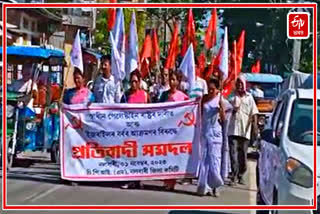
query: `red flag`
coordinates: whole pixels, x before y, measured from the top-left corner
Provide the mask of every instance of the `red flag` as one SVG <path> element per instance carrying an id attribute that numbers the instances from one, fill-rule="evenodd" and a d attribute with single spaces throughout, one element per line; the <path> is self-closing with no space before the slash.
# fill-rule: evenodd
<path id="1" fill-rule="evenodd" d="M 245 38 L 245 32 L 246 31 L 242 30 L 238 40 L 237 42 L 236 53 L 236 76 L 238 76 L 241 71 L 242 67 L 243 56 L 244 52 Z"/>
<path id="2" fill-rule="evenodd" d="M 205 44 L 206 49 L 211 49 L 214 45 L 215 47 L 216 41 L 216 34 L 217 16 L 217 12 L 215 7 L 212 11 L 211 19 L 210 19 L 208 27 L 206 31 L 205 38 L 204 42 Z"/>
<path id="3" fill-rule="evenodd" d="M 141 62 L 141 68 L 140 66 L 141 76 L 143 80 L 149 73 L 149 69 L 150 67 L 149 64 L 150 66 L 149 59 L 147 58 L 143 58 Z"/>
<path id="4" fill-rule="evenodd" d="M 206 75 L 205 78 L 206 80 L 210 80 L 209 79 L 213 73 L 218 73 L 219 71 L 219 67 L 221 59 L 222 51 L 222 47 L 221 47 L 216 57 L 213 58 L 211 64 L 209 68 L 209 70 Z"/>
<path id="5" fill-rule="evenodd" d="M 234 81 L 230 81 L 225 84 L 224 85 L 222 92 L 222 95 L 226 98 L 232 93 L 234 84 Z"/>
<path id="6" fill-rule="evenodd" d="M 223 85 L 223 89 L 222 93 L 224 97 L 228 97 L 231 93 L 233 90 L 234 82 L 237 77 L 236 66 L 237 68 L 237 62 L 236 64 L 237 56 L 237 44 L 235 40 L 232 44 L 232 48 L 230 52 L 229 53 L 229 73 L 228 78 L 224 81 Z"/>
<path id="7" fill-rule="evenodd" d="M 160 61 L 160 49 L 158 39 L 157 33 L 156 29 L 153 29 L 152 32 L 152 46 L 153 48 L 151 61 L 151 65 L 154 66 Z"/>
<path id="8" fill-rule="evenodd" d="M 116 20 L 116 8 L 109 8 L 107 11 L 108 24 L 107 25 L 107 31 L 111 31 L 115 24 Z M 110 3 L 117 3 L 117 0 L 110 0 Z"/>
<path id="9" fill-rule="evenodd" d="M 183 42 L 181 52 L 181 56 L 183 57 L 187 51 L 188 48 L 191 42 L 193 45 L 194 51 L 196 48 L 196 40 L 195 29 L 195 25 L 193 17 L 192 9 L 189 9 L 187 16 L 187 24 L 185 34 L 183 38 Z"/>
<path id="10" fill-rule="evenodd" d="M 206 57 L 204 52 L 201 52 L 200 56 L 198 58 L 198 72 L 195 74 L 200 77 L 204 76 L 203 75 L 203 72 L 206 66 Z"/>
<path id="11" fill-rule="evenodd" d="M 259 61 L 258 59 L 252 66 L 251 68 L 251 72 L 254 73 L 260 73 L 261 67 L 260 59 Z"/>
<path id="12" fill-rule="evenodd" d="M 140 56 L 141 59 L 146 58 L 152 57 L 151 56 L 152 48 L 152 44 L 150 35 L 148 35 L 150 34 L 146 35 L 143 46 L 141 51 Z"/>
<path id="13" fill-rule="evenodd" d="M 172 36 L 171 40 L 168 54 L 165 65 L 165 68 L 169 69 L 173 69 L 175 65 L 176 58 L 178 53 L 178 33 L 179 35 L 178 29 L 178 25 L 175 23 L 173 36 Z"/>
<path id="14" fill-rule="evenodd" d="M 146 35 L 142 49 L 140 55 L 141 62 L 141 66 L 140 71 L 141 69 L 141 74 L 142 78 L 144 78 L 148 75 L 149 71 L 149 64 L 150 66 L 149 58 L 151 58 L 152 47 L 152 43 L 150 35 Z"/>
<path id="15" fill-rule="evenodd" d="M 237 76 L 238 72 L 237 71 L 237 45 L 236 41 L 234 41 L 232 47 L 232 51 L 230 53 L 230 61 L 229 74 L 229 78 L 230 80 L 234 80 Z"/>

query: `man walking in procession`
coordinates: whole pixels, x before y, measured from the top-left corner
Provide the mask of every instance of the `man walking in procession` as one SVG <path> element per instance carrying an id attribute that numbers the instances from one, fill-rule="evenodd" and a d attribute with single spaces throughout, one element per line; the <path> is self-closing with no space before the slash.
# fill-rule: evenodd
<path id="1" fill-rule="evenodd" d="M 257 129 L 257 114 L 259 113 L 256 105 L 254 99 L 251 94 L 246 91 L 246 81 L 243 75 L 240 75 L 236 81 L 235 97 L 231 99 L 231 103 L 233 106 L 233 112 L 230 121 L 228 134 L 229 138 L 230 154 L 232 174 L 231 179 L 231 185 L 234 185 L 237 180 L 239 184 L 245 184 L 243 177 L 247 169 L 247 155 L 248 147 L 251 135 L 251 128 L 253 124 L 255 133 Z"/>
<path id="2" fill-rule="evenodd" d="M 94 84 L 93 89 L 94 96 L 96 100 L 97 103 L 108 103 L 106 104 L 120 103 L 121 95 L 121 87 L 120 82 L 116 82 L 114 77 L 111 72 L 111 57 L 109 56 L 106 56 L 102 57 L 101 62 L 102 74 L 98 76 Z"/>

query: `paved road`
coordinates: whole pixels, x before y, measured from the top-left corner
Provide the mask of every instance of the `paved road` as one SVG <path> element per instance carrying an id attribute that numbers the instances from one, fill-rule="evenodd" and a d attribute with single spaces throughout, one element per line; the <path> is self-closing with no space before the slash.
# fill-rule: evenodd
<path id="1" fill-rule="evenodd" d="M 35 160 L 25 159 L 20 162 L 25 167 L 15 167 L 8 173 L 7 190 L 7 199 L 8 205 L 254 205 L 256 196 L 255 173 L 255 161 L 249 161 L 249 169 L 246 177 L 247 185 L 242 186 L 238 185 L 234 187 L 225 186 L 223 189 L 219 198 L 207 197 L 200 197 L 195 195 L 196 189 L 196 185 L 177 185 L 176 190 L 172 192 L 164 191 L 162 187 L 163 183 L 160 181 L 144 181 L 145 188 L 140 190 L 121 190 L 117 184 L 108 182 L 100 183 L 82 183 L 77 186 L 73 186 L 68 183 L 60 180 L 59 171 L 59 166 L 49 162 L 46 158 L 36 161 Z M 213 212 L 203 211 L 199 212 L 177 211 L 159 210 L 161 211 L 113 211 L 89 212 L 91 213 L 120 214 L 136 214 L 140 213 L 161 214 L 204 214 L 223 213 L 227 214 L 236 213 L 255 213 L 252 211 L 221 211 Z M 41 211 L 39 212 L 31 211 L 26 213 L 39 213 L 51 214 L 59 212 Z M 89 213 L 88 211 L 65 211 L 64 213 Z M 17 211 L 4 212 L 7 213 L 17 213 Z"/>

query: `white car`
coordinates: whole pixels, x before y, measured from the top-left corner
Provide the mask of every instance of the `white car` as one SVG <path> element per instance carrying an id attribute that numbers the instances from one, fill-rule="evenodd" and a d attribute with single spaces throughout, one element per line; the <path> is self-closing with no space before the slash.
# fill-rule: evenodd
<path id="1" fill-rule="evenodd" d="M 257 168 L 258 184 L 257 203 L 265 205 L 312 205 L 313 201 L 313 168 L 314 164 L 313 135 L 313 89 L 289 89 L 279 96 L 275 109 L 266 128 L 262 133 L 261 138 L 259 159 Z M 318 207 L 318 211 L 306 210 L 281 210 L 257 211 L 257 213 L 300 214 L 307 214 L 320 213 Z M 317 122 L 320 123 L 320 107 L 317 107 Z M 318 106 L 320 103 L 320 90 L 317 90 L 317 98 Z M 319 182 L 320 172 L 318 167 L 317 176 L 317 183 Z M 316 165 L 320 166 L 320 159 L 318 156 Z M 316 134 L 320 136 L 320 125 Z M 317 145 L 320 145 L 320 140 L 318 139 Z M 316 150 L 319 151 L 319 146 Z"/>

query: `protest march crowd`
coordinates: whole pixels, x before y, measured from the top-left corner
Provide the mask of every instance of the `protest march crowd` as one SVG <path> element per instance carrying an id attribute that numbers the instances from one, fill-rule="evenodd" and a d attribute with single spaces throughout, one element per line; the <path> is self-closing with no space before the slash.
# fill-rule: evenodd
<path id="1" fill-rule="evenodd" d="M 174 102 L 183 101 L 197 97 L 202 97 L 201 107 L 202 111 L 202 136 L 204 148 L 203 162 L 201 163 L 198 184 L 198 194 L 203 195 L 210 194 L 219 195 L 218 189 L 227 181 L 229 176 L 231 180 L 230 184 L 233 185 L 237 182 L 244 184 L 243 176 L 247 168 L 247 155 L 249 140 L 251 136 L 251 127 L 254 123 L 254 115 L 258 113 L 257 107 L 251 94 L 246 91 L 246 82 L 242 74 L 237 78 L 235 92 L 235 96 L 229 101 L 221 95 L 221 81 L 218 77 L 212 76 L 207 82 L 197 75 L 195 87 L 191 90 L 182 87 L 183 83 L 187 86 L 187 82 L 182 82 L 182 73 L 178 70 L 161 69 L 161 82 L 150 81 L 148 92 L 145 88 L 144 90 L 140 71 L 137 69 L 130 73 L 130 88 L 122 93 L 120 82 L 116 82 L 111 70 L 111 56 L 104 56 L 102 59 L 102 73 L 94 82 L 92 91 L 86 87 L 85 80 L 82 72 L 76 67 L 73 73 L 75 88 L 68 89 L 65 93 L 63 100 L 65 104 L 77 104 L 84 103 L 88 105 L 92 103 L 105 103 L 109 104 L 118 103 L 138 103 L 142 104 L 162 102 Z M 222 166 L 221 158 L 223 153 L 229 152 L 231 166 Z M 141 186 L 139 181 L 123 183 L 122 188 L 136 188 Z M 173 190 L 177 180 L 168 179 L 164 181 L 166 189 Z"/>
<path id="2" fill-rule="evenodd" d="M 242 57 L 236 57 L 234 66 L 230 65 L 228 45 L 227 28 L 225 29 L 224 38 L 219 52 L 213 63 L 218 63 L 216 67 L 208 67 L 205 62 L 194 57 L 193 49 L 196 44 L 194 34 L 195 29 L 191 8 L 188 13 L 188 24 L 181 52 L 184 57 L 181 63 L 177 61 L 177 43 L 178 29 L 176 24 L 173 34 L 167 59 L 160 68 L 159 46 L 151 47 L 157 63 L 153 64 L 150 54 L 142 53 L 139 61 L 132 52 L 137 50 L 136 45 L 132 45 L 132 41 L 136 41 L 135 16 L 133 12 L 130 28 L 129 45 L 126 56 L 126 62 L 129 57 L 129 72 L 123 72 L 124 64 L 121 58 L 125 42 L 120 39 L 124 38 L 123 13 L 119 8 L 113 34 L 110 30 L 110 38 L 112 46 L 112 54 L 103 56 L 101 60 L 101 74 L 95 79 L 92 87 L 87 87 L 83 67 L 79 59 L 81 59 L 76 37 L 71 56 L 71 62 L 74 67 L 73 76 L 75 87 L 65 91 L 63 98 L 64 104 L 85 104 L 89 106 L 93 103 L 100 103 L 111 104 L 118 103 L 141 104 L 185 101 L 190 99 L 201 98 L 201 111 L 202 123 L 201 128 L 202 158 L 199 172 L 197 193 L 201 196 L 210 195 L 218 197 L 220 188 L 228 181 L 230 185 L 245 184 L 244 175 L 247 169 L 247 154 L 252 126 L 256 132 L 256 116 L 258 110 L 252 95 L 246 91 L 246 80 L 240 72 L 241 68 Z M 210 49 L 215 43 L 216 10 L 214 8 L 205 40 L 206 47 Z M 138 188 L 142 186 L 139 180 L 122 182 L 122 188 Z M 163 186 L 168 190 L 174 190 L 177 179 L 166 179 Z M 234 94 L 231 99 L 226 99 L 232 90 L 231 85 L 235 86 Z M 243 30 L 239 40 L 243 47 L 244 35 Z M 192 179 L 182 179 L 181 183 L 191 183 Z M 156 34 L 152 33 L 152 41 L 157 41 Z M 151 72 L 152 68 L 151 64 L 156 65 L 156 72 Z M 229 161 L 222 161 L 223 157 L 227 157 Z M 149 34 L 145 39 L 151 41 Z M 228 81 L 227 93 L 224 92 Z"/>

